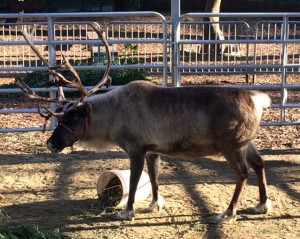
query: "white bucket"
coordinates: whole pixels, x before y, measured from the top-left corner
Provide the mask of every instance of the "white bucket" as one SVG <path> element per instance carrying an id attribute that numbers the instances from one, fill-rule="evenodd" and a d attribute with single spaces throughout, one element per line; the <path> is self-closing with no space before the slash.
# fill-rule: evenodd
<path id="1" fill-rule="evenodd" d="M 116 177 L 120 180 L 122 189 L 122 198 L 120 199 L 120 203 L 116 206 L 123 206 L 127 203 L 129 191 L 130 174 L 130 170 L 108 170 L 110 171 L 105 171 L 101 173 L 98 179 L 97 184 L 97 193 L 99 197 L 100 198 L 103 192 L 110 181 L 111 180 Z M 139 182 L 137 188 L 135 196 L 135 202 L 146 199 L 149 195 L 151 191 L 151 185 L 150 181 L 149 176 L 146 172 L 143 171 Z"/>

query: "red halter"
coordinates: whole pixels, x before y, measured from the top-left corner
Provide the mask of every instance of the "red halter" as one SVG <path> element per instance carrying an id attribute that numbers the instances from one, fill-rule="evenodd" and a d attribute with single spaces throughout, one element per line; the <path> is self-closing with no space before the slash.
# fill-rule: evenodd
<path id="1" fill-rule="evenodd" d="M 88 122 L 88 117 L 85 118 L 85 119 L 81 130 L 75 130 L 68 126 L 60 122 L 59 121 L 58 126 L 62 126 L 64 128 L 70 133 L 76 136 L 76 137 L 80 136 L 81 133 L 83 133 L 83 136 L 86 137 L 88 132 L 89 127 Z"/>

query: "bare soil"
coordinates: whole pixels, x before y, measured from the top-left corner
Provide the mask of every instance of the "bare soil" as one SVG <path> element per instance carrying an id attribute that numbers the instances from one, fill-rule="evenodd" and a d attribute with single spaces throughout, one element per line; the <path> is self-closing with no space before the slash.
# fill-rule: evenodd
<path id="1" fill-rule="evenodd" d="M 276 127 L 261 127 L 256 140 L 257 146 L 265 160 L 269 192 L 274 211 L 267 215 L 253 215 L 248 213 L 246 209 L 255 205 L 258 200 L 258 190 L 254 173 L 250 177 L 239 207 L 237 222 L 232 224 L 214 225 L 208 222 L 208 218 L 226 210 L 232 196 L 235 184 L 235 177 L 223 158 L 219 155 L 192 160 L 172 159 L 163 157 L 161 162 L 160 191 L 167 204 L 162 211 L 149 214 L 141 213 L 141 209 L 150 203 L 151 198 L 135 203 L 137 213 L 135 223 L 115 221 L 111 220 L 111 213 L 104 213 L 100 208 L 96 188 L 97 179 L 102 171 L 113 169 L 129 169 L 129 161 L 127 155 L 118 148 L 102 153 L 84 150 L 76 145 L 73 150 L 68 149 L 59 154 L 51 154 L 46 150 L 45 143 L 51 132 L 43 134 L 39 132 L 0 134 L 0 229 L 13 225 L 22 225 L 35 224 L 57 232 L 61 232 L 73 238 L 125 239 L 130 238 L 142 239 L 209 238 L 251 239 L 256 238 L 300 238 L 300 126 L 292 126 Z M 44 122 L 35 114 L 0 114 L 0 127 L 10 127 L 41 126 Z M 0 108 L 36 107 L 25 101 L 0 98 Z M 219 78 L 212 76 L 208 80 L 219 83 L 245 83 L 243 78 L 223 76 Z M 265 113 L 263 120 L 278 120 L 280 112 L 269 108 Z M 300 109 L 287 110 L 287 118 L 292 121 L 300 119 Z M 289 91 L 289 101 L 299 104 L 299 91 Z M 274 82 L 273 76 L 264 76 L 257 79 L 258 83 Z M 190 77 L 184 81 L 189 84 L 199 84 L 199 78 Z M 281 98 L 276 92 L 269 92 L 275 102 Z M 290 77 L 288 83 L 299 83 L 299 77 Z M 0 79 L 2 84 L 10 82 Z"/>
<path id="2" fill-rule="evenodd" d="M 46 150 L 45 143 L 51 132 L 44 133 L 38 132 L 0 134 L 0 228 L 6 228 L 12 225 L 22 225 L 35 224 L 57 232 L 63 233 L 73 238 L 143 238 L 147 239 L 162 238 L 299 238 L 300 234 L 300 145 L 298 136 L 299 126 L 287 127 L 262 127 L 256 141 L 266 164 L 269 194 L 273 204 L 273 211 L 267 215 L 252 215 L 247 213 L 246 209 L 255 205 L 258 199 L 258 191 L 254 173 L 252 173 L 242 197 L 238 213 L 238 221 L 233 224 L 213 225 L 208 222 L 209 218 L 225 210 L 229 204 L 235 185 L 235 176 L 221 156 L 208 157 L 192 160 L 172 159 L 163 157 L 161 164 L 160 189 L 162 195 L 166 201 L 166 207 L 160 212 L 145 214 L 139 211 L 150 203 L 151 198 L 136 203 L 137 213 L 135 223 L 114 221 L 110 218 L 111 214 L 103 212 L 99 204 L 96 188 L 97 179 L 102 171 L 113 169 L 129 169 L 129 161 L 127 155 L 118 148 L 102 153 L 87 151 L 77 146 L 72 149 L 65 150 L 60 154 L 51 154 Z M 1 122 L 8 124 L 24 124 L 28 119 L 27 114 L 17 114 L 6 119 L 7 115 L 2 115 Z M 43 124 L 36 114 L 31 114 L 29 120 L 34 124 Z M 14 103 L 5 102 L 7 106 Z"/>
<path id="3" fill-rule="evenodd" d="M 163 158 L 161 165 L 160 190 L 166 201 L 166 207 L 160 212 L 155 212 L 151 214 L 144 214 L 138 211 L 149 203 L 150 199 L 136 203 L 137 213 L 135 223 L 114 221 L 110 219 L 110 213 L 102 213 L 99 206 L 96 189 L 96 183 L 101 171 L 112 169 L 129 169 L 129 161 L 126 154 L 118 149 L 103 153 L 79 150 L 61 154 L 8 152 L 2 151 L 0 157 L 0 198 L 1 208 L 0 221 L 1 226 L 35 224 L 68 235 L 72 238 L 217 238 L 299 238 L 300 232 L 299 226 L 300 220 L 299 202 L 300 194 L 300 149 L 262 150 L 262 154 L 266 162 L 266 168 L 270 195 L 273 205 L 273 211 L 268 215 L 252 215 L 246 212 L 246 209 L 256 204 L 258 197 L 255 177 L 252 173 L 241 201 L 238 220 L 235 224 L 214 225 L 207 223 L 210 217 L 226 209 L 233 193 L 235 182 L 235 177 L 222 157 L 218 156 L 189 160 Z"/>

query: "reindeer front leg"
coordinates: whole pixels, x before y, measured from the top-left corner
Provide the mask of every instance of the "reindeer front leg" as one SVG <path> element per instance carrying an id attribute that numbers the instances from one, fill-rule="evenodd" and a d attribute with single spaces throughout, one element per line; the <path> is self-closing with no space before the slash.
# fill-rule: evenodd
<path id="1" fill-rule="evenodd" d="M 131 170 L 130 177 L 129 194 L 127 204 L 124 209 L 118 212 L 111 217 L 115 220 L 129 220 L 133 222 L 134 222 L 135 216 L 135 211 L 133 206 L 135 199 L 135 195 L 140 178 L 143 170 L 144 164 L 144 159 L 145 153 L 135 153 L 137 154 L 133 154 L 133 156 L 129 156 L 131 165 L 130 172 Z"/>
<path id="2" fill-rule="evenodd" d="M 159 167 L 160 161 L 160 156 L 156 154 L 150 154 L 146 155 L 146 158 L 150 180 L 152 187 L 152 201 L 149 205 L 148 207 L 143 209 L 143 212 L 152 212 L 156 206 L 159 212 L 163 207 L 164 205 L 164 201 L 163 198 L 159 195 L 158 188 Z"/>

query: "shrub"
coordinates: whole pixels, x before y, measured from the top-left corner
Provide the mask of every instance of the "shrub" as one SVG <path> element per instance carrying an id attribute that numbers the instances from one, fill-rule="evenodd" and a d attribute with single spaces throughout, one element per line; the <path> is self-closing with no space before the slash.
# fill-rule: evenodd
<path id="1" fill-rule="evenodd" d="M 112 85 L 123 85 L 128 83 L 132 81 L 141 80 L 151 81 L 151 76 L 149 72 L 145 70 L 135 69 L 120 69 L 116 70 L 111 70 L 110 75 L 112 79 Z M 47 82 L 49 76 L 47 72 L 35 71 L 25 75 L 24 80 L 27 85 L 31 87 L 44 87 L 45 82 Z M 77 71 L 80 77 L 83 85 L 88 86 L 93 86 L 97 84 L 102 77 L 104 73 L 103 71 L 93 70 L 88 70 L 86 71 Z M 62 73 L 66 79 L 72 80 L 72 74 L 67 71 L 63 71 Z M 14 88 L 16 87 L 14 83 L 3 85 L 2 84 L 1 88 Z"/>

